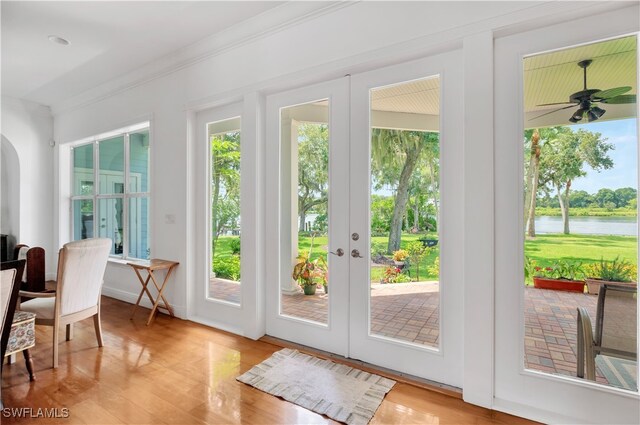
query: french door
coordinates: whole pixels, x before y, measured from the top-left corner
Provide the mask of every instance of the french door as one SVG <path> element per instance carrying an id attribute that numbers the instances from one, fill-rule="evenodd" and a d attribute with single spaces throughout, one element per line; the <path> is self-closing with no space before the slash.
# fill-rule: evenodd
<path id="1" fill-rule="evenodd" d="M 458 167 L 462 160 L 462 131 L 456 120 L 462 110 L 462 66 L 460 52 L 456 51 L 269 96 L 267 100 L 267 334 L 280 338 L 413 375 L 460 387 L 462 383 L 462 272 L 456 265 L 456 253 L 462 252 L 462 181 Z M 298 273 L 305 264 L 316 285 L 314 295 L 304 295 L 300 284 L 306 279 Z"/>

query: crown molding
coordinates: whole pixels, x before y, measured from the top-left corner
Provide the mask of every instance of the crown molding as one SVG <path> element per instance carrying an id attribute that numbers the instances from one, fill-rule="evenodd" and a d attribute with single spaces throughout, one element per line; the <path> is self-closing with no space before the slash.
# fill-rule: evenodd
<path id="1" fill-rule="evenodd" d="M 309 2 L 289 1 L 281 5 L 250 18 L 240 23 L 152 61 L 136 70 L 115 78 L 73 97 L 52 104 L 51 108 L 54 115 L 81 108 L 89 104 L 99 101 L 149 82 L 250 43 L 258 39 L 272 35 L 292 27 L 353 5 L 358 3 L 353 1 L 339 2 Z"/>

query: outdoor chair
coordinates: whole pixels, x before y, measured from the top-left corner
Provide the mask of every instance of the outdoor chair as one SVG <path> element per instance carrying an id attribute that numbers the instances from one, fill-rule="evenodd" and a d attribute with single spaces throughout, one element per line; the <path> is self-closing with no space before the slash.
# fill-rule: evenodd
<path id="1" fill-rule="evenodd" d="M 637 287 L 619 286 L 606 284 L 601 287 L 598 297 L 594 338 L 591 319 L 585 307 L 578 307 L 577 312 L 577 377 L 585 378 L 585 362 L 586 364 L 586 379 L 596 381 L 596 356 L 600 356 L 605 360 L 610 357 L 614 362 L 618 359 L 624 359 L 635 361 L 634 369 L 637 368 Z M 635 371 L 635 385 L 637 388 L 637 371 Z"/>
<path id="2" fill-rule="evenodd" d="M 37 325 L 53 326 L 53 368 L 58 367 L 58 336 L 60 327 L 66 326 L 66 341 L 72 340 L 74 323 L 92 316 L 99 348 L 103 345 L 102 339 L 100 317 L 100 298 L 104 275 L 112 241 L 104 238 L 82 240 L 65 244 L 59 252 L 56 292 L 36 292 L 20 291 L 20 296 L 32 297 L 33 299 L 20 304 L 20 310 L 35 313 Z"/>

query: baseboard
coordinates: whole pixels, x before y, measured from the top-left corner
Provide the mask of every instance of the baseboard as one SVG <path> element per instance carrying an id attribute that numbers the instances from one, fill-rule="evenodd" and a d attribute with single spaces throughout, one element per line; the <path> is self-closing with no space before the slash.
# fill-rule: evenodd
<path id="1" fill-rule="evenodd" d="M 102 295 L 117 299 L 134 305 L 139 295 L 138 293 L 133 293 L 119 289 L 113 288 L 107 286 L 103 286 L 102 291 Z M 186 307 L 170 304 L 174 312 L 175 316 L 182 319 L 186 319 Z M 141 306 L 151 309 L 152 305 L 148 298 L 149 297 L 144 296 L 140 303 Z M 160 311 L 164 312 L 166 310 L 162 309 Z"/>

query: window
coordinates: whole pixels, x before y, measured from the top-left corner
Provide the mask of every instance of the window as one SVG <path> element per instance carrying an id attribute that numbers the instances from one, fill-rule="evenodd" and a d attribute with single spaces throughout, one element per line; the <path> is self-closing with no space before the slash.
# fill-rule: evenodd
<path id="1" fill-rule="evenodd" d="M 72 211 L 72 240 L 78 240 L 94 237 L 103 237 L 112 239 L 111 256 L 123 258 L 150 259 L 149 240 L 149 210 L 150 204 L 149 177 L 150 162 L 149 123 L 133 127 L 93 138 L 87 143 L 80 143 L 72 148 L 72 195 L 71 199 Z"/>

